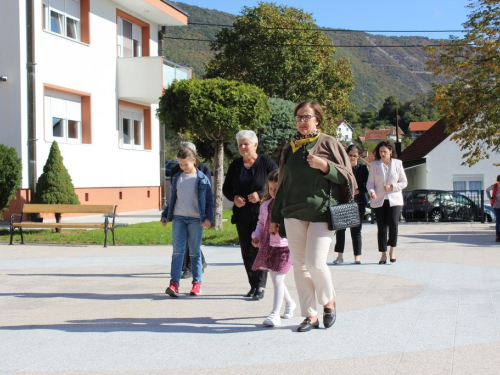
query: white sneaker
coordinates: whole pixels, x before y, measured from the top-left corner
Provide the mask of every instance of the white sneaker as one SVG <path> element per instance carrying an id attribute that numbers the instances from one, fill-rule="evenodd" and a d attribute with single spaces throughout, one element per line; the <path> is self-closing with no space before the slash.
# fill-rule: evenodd
<path id="1" fill-rule="evenodd" d="M 288 319 L 293 317 L 293 313 L 296 307 L 296 304 L 294 300 L 292 300 L 290 304 L 286 304 L 284 313 L 281 318 Z"/>
<path id="2" fill-rule="evenodd" d="M 271 312 L 268 317 L 264 320 L 263 325 L 269 327 L 277 326 L 281 324 L 281 320 L 278 314 L 276 314 L 273 312 Z"/>

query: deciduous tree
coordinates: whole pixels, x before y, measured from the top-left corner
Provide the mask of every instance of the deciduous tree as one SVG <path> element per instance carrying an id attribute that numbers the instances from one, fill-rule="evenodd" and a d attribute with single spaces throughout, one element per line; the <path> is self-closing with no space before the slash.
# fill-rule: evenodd
<path id="1" fill-rule="evenodd" d="M 224 28 L 216 36 L 217 40 L 211 44 L 211 49 L 216 52 L 215 57 L 206 65 L 207 77 L 219 77 L 239 80 L 259 86 L 271 97 L 282 98 L 296 103 L 302 100 L 315 100 L 324 104 L 326 113 L 334 117 L 344 112 L 350 107 L 349 96 L 354 87 L 353 74 L 347 59 L 334 59 L 335 49 L 332 42 L 322 31 L 318 30 L 311 15 L 296 8 L 261 2 L 254 8 L 244 7 L 241 15 L 236 18 L 232 29 Z"/>
<path id="2" fill-rule="evenodd" d="M 15 148 L 6 146 L 0 143 L 0 218 L 2 217 L 2 213 L 7 209 L 10 201 L 15 198 L 15 194 L 18 188 L 20 188 L 22 166 L 20 158 L 18 156 Z"/>
<path id="3" fill-rule="evenodd" d="M 256 86 L 241 82 L 215 78 L 216 79 L 174 81 L 161 97 L 157 114 L 162 124 L 179 133 L 188 132 L 195 136 L 214 142 L 215 147 L 214 164 L 214 186 L 215 216 L 214 225 L 217 230 L 222 229 L 222 198 L 224 142 L 235 142 L 235 134 L 240 130 L 244 129 L 257 131 L 269 120 L 270 110 L 266 94 Z"/>
<path id="4" fill-rule="evenodd" d="M 259 141 L 258 152 L 273 158 L 277 162 L 279 161 L 279 157 L 282 149 L 285 144 L 290 141 L 297 130 L 297 126 L 293 116 L 293 111 L 295 107 L 294 103 L 282 99 L 272 98 L 268 100 L 271 108 L 271 116 L 269 120 L 265 125 L 265 129 L 258 134 Z"/>
<path id="5" fill-rule="evenodd" d="M 447 124 L 447 130 L 453 133 L 451 138 L 457 142 L 464 153 L 464 164 L 472 165 L 485 158 L 489 158 L 490 152 L 498 152 L 500 148 L 500 113 L 499 109 L 500 97 L 500 0 L 477 0 L 467 5 L 471 10 L 467 21 L 463 24 L 465 31 L 463 39 L 453 38 L 448 42 L 443 42 L 440 47 L 428 49 L 429 56 L 428 69 L 435 74 L 451 79 L 451 83 L 434 86 L 434 99 Z"/>

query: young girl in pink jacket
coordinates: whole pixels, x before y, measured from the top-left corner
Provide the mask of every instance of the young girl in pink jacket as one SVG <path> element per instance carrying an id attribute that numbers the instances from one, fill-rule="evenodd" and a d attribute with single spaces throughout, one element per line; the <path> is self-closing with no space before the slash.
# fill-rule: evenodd
<path id="1" fill-rule="evenodd" d="M 293 317 L 293 312 L 296 307 L 296 304 L 290 295 L 284 282 L 285 277 L 292 264 L 287 240 L 282 238 L 277 234 L 272 235 L 269 233 L 270 219 L 272 207 L 277 190 L 278 178 L 278 171 L 276 170 L 268 174 L 264 197 L 261 203 L 258 222 L 255 230 L 252 234 L 252 245 L 259 248 L 252 270 L 262 270 L 269 271 L 271 276 L 274 290 L 273 309 L 269 316 L 264 320 L 263 325 L 270 327 L 281 325 L 280 314 L 283 298 L 285 301 L 285 310 L 282 317 L 286 319 Z"/>

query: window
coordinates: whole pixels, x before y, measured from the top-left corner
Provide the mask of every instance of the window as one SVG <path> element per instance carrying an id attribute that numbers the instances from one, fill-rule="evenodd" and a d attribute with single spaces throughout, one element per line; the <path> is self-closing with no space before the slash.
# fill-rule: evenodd
<path id="1" fill-rule="evenodd" d="M 482 190 L 482 181 L 469 181 L 469 190 Z"/>
<path id="2" fill-rule="evenodd" d="M 141 26 L 137 25 L 122 17 L 118 17 L 118 57 L 142 57 L 142 30 Z"/>
<path id="3" fill-rule="evenodd" d="M 453 184 L 453 190 L 456 191 L 465 191 L 466 189 L 466 181 L 454 181 Z"/>
<path id="4" fill-rule="evenodd" d="M 75 95 L 65 95 L 61 93 L 50 92 L 46 92 L 45 97 L 45 111 L 48 140 L 56 140 L 61 143 L 82 143 L 82 131 L 81 98 Z"/>
<path id="5" fill-rule="evenodd" d="M 124 148 L 139 149 L 144 149 L 144 113 L 141 109 L 120 106 L 120 114 L 119 118 L 120 126 L 120 146 Z"/>
<path id="6" fill-rule="evenodd" d="M 81 0 L 43 0 L 43 24 L 45 30 L 72 39 L 80 41 L 82 40 L 81 31 Z"/>
<path id="7" fill-rule="evenodd" d="M 483 182 L 484 178 L 483 175 L 455 175 L 453 178 L 453 190 L 458 191 L 464 191 L 469 190 L 474 191 L 474 190 L 478 191 L 483 190 Z"/>

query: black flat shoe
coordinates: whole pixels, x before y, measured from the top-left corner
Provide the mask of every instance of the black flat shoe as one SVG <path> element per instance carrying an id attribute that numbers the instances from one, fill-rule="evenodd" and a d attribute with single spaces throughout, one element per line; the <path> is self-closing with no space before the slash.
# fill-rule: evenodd
<path id="1" fill-rule="evenodd" d="M 326 308 L 324 308 L 323 317 L 323 323 L 325 328 L 329 328 L 335 323 L 336 319 L 336 304 L 334 301 L 334 309 Z"/>
<path id="2" fill-rule="evenodd" d="M 255 292 L 252 298 L 256 300 L 259 300 L 263 298 L 265 290 L 259 287 L 255 290 Z"/>
<path id="3" fill-rule="evenodd" d="M 257 289 L 253 288 L 245 295 L 245 297 L 249 297 L 249 298 L 254 296 L 256 290 Z"/>
<path id="4" fill-rule="evenodd" d="M 298 332 L 307 332 L 311 330 L 313 328 L 318 329 L 319 327 L 319 320 L 316 320 L 316 322 L 312 323 L 310 318 L 307 318 L 298 326 L 297 331 Z"/>

